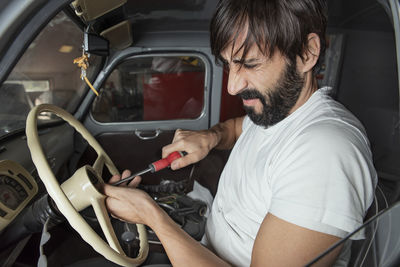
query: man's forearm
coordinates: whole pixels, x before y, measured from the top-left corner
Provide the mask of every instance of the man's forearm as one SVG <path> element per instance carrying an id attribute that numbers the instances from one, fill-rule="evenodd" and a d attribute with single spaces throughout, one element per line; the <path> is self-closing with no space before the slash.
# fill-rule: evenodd
<path id="1" fill-rule="evenodd" d="M 173 266 L 229 266 L 229 265 L 213 253 L 191 237 L 185 232 L 163 211 L 159 210 L 157 213 L 157 219 L 149 226 L 154 230 L 162 244 Z"/>
<path id="2" fill-rule="evenodd" d="M 217 144 L 214 148 L 221 149 L 229 149 L 233 148 L 233 147 L 240 135 L 242 131 L 242 126 L 244 117 L 237 117 L 239 118 L 234 118 L 218 124 L 209 129 L 209 131 L 213 133 L 217 139 Z"/>

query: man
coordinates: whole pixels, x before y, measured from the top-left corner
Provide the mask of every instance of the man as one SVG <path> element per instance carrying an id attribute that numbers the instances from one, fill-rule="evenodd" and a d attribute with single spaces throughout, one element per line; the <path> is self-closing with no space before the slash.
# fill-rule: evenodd
<path id="1" fill-rule="evenodd" d="M 318 89 L 315 77 L 325 46 L 326 11 L 324 0 L 221 0 L 211 23 L 211 46 L 213 53 L 229 70 L 228 90 L 230 94 L 240 96 L 248 115 L 221 123 L 206 131 L 187 131 L 177 130 L 172 144 L 163 148 L 163 157 L 173 151 L 187 151 L 188 155 L 173 162 L 172 169 L 177 169 L 198 161 L 205 157 L 212 148 L 233 149 L 222 174 L 210 216 L 207 222 L 204 247 L 184 233 L 157 205 L 146 193 L 135 189 L 106 186 L 107 206 L 114 215 L 128 221 L 149 225 L 157 234 L 174 266 L 222 266 L 227 265 L 250 266 L 302 266 L 362 224 L 364 216 L 373 199 L 376 177 L 368 142 L 364 129 L 358 120 L 341 105 L 327 95 L 328 88 Z M 340 247 L 318 263 L 323 266 L 346 261 L 343 257 L 349 248 Z M 131 183 L 134 188 L 140 181 L 139 177 Z"/>

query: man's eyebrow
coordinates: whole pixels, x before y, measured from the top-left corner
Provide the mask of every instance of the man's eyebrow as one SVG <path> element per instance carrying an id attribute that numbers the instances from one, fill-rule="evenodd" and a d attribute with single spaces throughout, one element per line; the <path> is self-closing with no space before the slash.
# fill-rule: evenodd
<path id="1" fill-rule="evenodd" d="M 235 59 L 231 60 L 234 62 L 232 63 L 239 64 L 250 64 L 259 63 L 260 60 L 257 58 L 252 58 L 248 59 Z"/>

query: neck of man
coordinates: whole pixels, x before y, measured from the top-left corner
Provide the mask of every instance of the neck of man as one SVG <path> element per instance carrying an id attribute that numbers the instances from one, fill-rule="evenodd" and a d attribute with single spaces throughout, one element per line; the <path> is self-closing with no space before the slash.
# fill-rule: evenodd
<path id="1" fill-rule="evenodd" d="M 298 99 L 296 103 L 292 108 L 289 113 L 290 115 L 305 103 L 307 102 L 307 101 L 316 90 L 317 92 L 318 86 L 317 80 L 316 78 L 312 73 L 312 71 L 305 73 L 304 85 L 301 91 Z"/>

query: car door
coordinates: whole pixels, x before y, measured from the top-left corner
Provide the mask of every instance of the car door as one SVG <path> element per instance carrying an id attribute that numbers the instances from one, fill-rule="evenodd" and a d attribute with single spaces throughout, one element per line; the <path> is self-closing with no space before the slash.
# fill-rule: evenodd
<path id="1" fill-rule="evenodd" d="M 153 34 L 150 40 L 145 39 L 134 46 L 118 52 L 114 54 L 103 69 L 95 83 L 100 88 L 100 95 L 96 97 L 92 94 L 85 99 L 90 107 L 81 106 L 85 126 L 93 133 L 120 170 L 129 169 L 135 172 L 145 168 L 149 163 L 160 159 L 162 147 L 172 142 L 175 129 L 182 129 L 199 130 L 206 129 L 219 121 L 222 83 L 222 68 L 215 64 L 208 45 L 208 33 L 204 32 L 196 33 L 174 33 L 173 39 L 167 40 L 170 44 L 163 45 L 164 35 Z M 213 152 L 207 159 L 195 166 L 189 166 L 178 171 L 164 170 L 156 174 L 146 174 L 144 183 L 157 184 L 164 180 L 198 179 L 211 182 L 205 184 L 215 193 L 219 175 L 227 158 L 228 152 Z M 85 151 L 80 161 L 79 165 L 85 164 L 94 160 L 95 155 L 93 151 Z M 196 39 L 196 48 L 192 43 Z M 177 46 L 171 46 L 172 42 Z"/>

